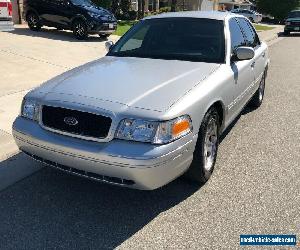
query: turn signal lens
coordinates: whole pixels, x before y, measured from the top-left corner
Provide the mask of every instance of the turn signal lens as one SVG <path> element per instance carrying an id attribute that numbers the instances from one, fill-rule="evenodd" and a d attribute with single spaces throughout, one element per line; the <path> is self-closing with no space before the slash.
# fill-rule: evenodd
<path id="1" fill-rule="evenodd" d="M 165 144 L 176 140 L 186 135 L 192 131 L 192 125 L 190 117 L 187 115 L 185 115 L 169 121 L 168 121 L 160 123 L 157 129 L 157 131 L 155 137 L 153 141 L 154 144 Z"/>
<path id="2" fill-rule="evenodd" d="M 183 120 L 178 120 L 177 122 L 173 124 L 172 133 L 173 137 L 176 137 L 182 133 L 187 132 L 185 131 L 189 131 L 191 126 L 189 121 L 186 119 L 181 119 Z"/>

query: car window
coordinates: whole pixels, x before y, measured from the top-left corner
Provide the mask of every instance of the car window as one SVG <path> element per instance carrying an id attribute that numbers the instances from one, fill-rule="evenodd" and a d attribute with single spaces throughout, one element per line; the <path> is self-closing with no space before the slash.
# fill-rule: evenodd
<path id="1" fill-rule="evenodd" d="M 237 21 L 233 18 L 229 20 L 229 26 L 231 38 L 231 48 L 232 54 L 238 47 L 242 46 L 244 46 L 246 45 L 245 40 L 239 25 L 238 25 Z"/>
<path id="2" fill-rule="evenodd" d="M 292 11 L 294 12 L 290 12 L 288 16 L 288 18 L 300 18 L 300 11 Z"/>
<path id="3" fill-rule="evenodd" d="M 121 47 L 120 51 L 127 51 L 139 49 L 142 45 L 143 40 L 148 31 L 150 26 L 149 25 L 145 25 L 140 29 L 125 43 L 123 47 Z"/>
<path id="4" fill-rule="evenodd" d="M 225 59 L 225 49 L 224 26 L 223 21 L 218 20 L 194 18 L 175 18 L 155 18 L 141 21 L 137 24 L 119 40 L 108 54 L 108 55 L 113 56 L 134 57 L 149 58 L 171 60 L 177 60 L 218 63 L 224 63 Z"/>
<path id="5" fill-rule="evenodd" d="M 247 46 L 255 48 L 256 46 L 260 44 L 260 41 L 256 32 L 252 26 L 249 22 L 249 21 L 244 18 L 238 18 L 239 23 L 242 30 L 245 36 L 246 40 L 246 44 Z"/>

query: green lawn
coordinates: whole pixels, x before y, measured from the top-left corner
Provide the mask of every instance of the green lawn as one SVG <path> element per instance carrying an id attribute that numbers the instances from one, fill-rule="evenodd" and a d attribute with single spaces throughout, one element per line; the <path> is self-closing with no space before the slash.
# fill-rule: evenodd
<path id="1" fill-rule="evenodd" d="M 119 20 L 117 29 L 114 33 L 114 35 L 122 36 L 124 34 L 138 21 L 120 21 Z"/>
<path id="2" fill-rule="evenodd" d="M 275 28 L 273 27 L 263 25 L 255 24 L 254 25 L 255 27 L 258 32 L 263 31 L 271 30 Z"/>

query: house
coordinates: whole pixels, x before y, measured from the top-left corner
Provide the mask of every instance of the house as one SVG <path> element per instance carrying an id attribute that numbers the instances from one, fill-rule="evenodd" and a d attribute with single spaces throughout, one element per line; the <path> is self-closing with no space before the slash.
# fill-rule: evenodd
<path id="1" fill-rule="evenodd" d="M 218 8 L 218 4 L 219 0 L 177 0 L 177 8 L 180 10 L 190 11 L 193 10 L 217 10 Z M 145 0 L 145 12 L 148 12 L 159 11 L 159 9 L 163 7 L 167 7 L 171 6 L 171 0 Z M 138 9 L 138 0 L 131 0 L 132 9 L 137 11 Z"/>
<path id="2" fill-rule="evenodd" d="M 243 9 L 252 10 L 256 8 L 255 4 L 254 4 L 249 0 L 220 0 L 219 3 L 219 9 L 221 10 L 225 10 L 230 11 L 234 9 Z"/>

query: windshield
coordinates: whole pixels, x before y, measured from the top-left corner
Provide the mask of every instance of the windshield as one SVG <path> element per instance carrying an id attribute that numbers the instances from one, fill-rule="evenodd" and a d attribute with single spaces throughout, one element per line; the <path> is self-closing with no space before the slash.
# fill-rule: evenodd
<path id="1" fill-rule="evenodd" d="M 288 17 L 289 18 L 300 18 L 300 11 L 294 11 L 290 13 Z"/>
<path id="2" fill-rule="evenodd" d="M 108 54 L 109 56 L 130 57 L 136 57 L 160 59 L 173 60 L 179 60 L 203 62 L 224 63 L 225 57 L 225 52 L 224 29 L 223 22 L 218 20 L 191 18 L 156 18 L 154 19 L 142 20 L 127 32 L 116 44 Z"/>
<path id="3" fill-rule="evenodd" d="M 94 4 L 89 0 L 71 0 L 71 2 L 75 5 L 80 5 L 91 6 Z"/>

